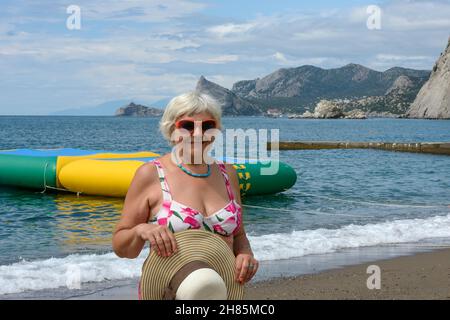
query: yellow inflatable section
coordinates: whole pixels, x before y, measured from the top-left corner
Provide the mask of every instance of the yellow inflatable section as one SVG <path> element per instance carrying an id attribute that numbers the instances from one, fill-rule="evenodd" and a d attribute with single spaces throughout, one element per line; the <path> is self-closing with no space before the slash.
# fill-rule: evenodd
<path id="1" fill-rule="evenodd" d="M 111 160 L 111 159 L 142 158 L 149 158 L 158 157 L 158 154 L 150 152 L 137 152 L 139 153 L 122 154 L 106 153 L 89 156 L 59 156 L 57 163 L 57 182 L 58 186 L 78 193 L 118 197 L 123 197 L 125 196 L 137 169 L 146 162 L 135 160 Z M 108 159 L 108 161 L 100 160 L 101 159 Z"/>

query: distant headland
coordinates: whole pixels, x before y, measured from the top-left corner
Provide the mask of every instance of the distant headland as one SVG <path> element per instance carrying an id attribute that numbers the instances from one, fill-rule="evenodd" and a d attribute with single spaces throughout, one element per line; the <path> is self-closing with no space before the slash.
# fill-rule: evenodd
<path id="1" fill-rule="evenodd" d="M 149 117 L 158 117 L 162 115 L 164 110 L 152 107 L 148 107 L 138 104 L 132 102 L 127 105 L 123 107 L 121 107 L 115 112 L 115 116 L 128 116 Z"/>

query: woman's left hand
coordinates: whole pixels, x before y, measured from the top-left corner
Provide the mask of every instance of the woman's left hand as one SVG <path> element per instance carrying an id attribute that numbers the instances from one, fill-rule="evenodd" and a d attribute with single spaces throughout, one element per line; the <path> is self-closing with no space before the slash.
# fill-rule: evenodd
<path id="1" fill-rule="evenodd" d="M 258 268 L 259 262 L 255 259 L 254 259 L 253 255 L 245 253 L 241 253 L 236 256 L 235 263 L 236 268 L 235 271 L 236 280 L 242 284 L 248 281 L 253 277 L 256 272 Z"/>

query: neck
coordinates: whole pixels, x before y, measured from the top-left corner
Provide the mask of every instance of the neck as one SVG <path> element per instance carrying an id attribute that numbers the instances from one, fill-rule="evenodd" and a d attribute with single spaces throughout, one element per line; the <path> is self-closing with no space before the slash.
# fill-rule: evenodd
<path id="1" fill-rule="evenodd" d="M 203 154 L 200 158 L 200 159 L 195 159 L 194 155 L 195 154 L 191 154 L 190 157 L 188 155 L 184 156 L 183 151 L 180 152 L 180 157 L 176 160 L 178 160 L 178 163 L 185 165 L 183 166 L 188 166 L 194 168 L 202 167 L 207 164 L 204 162 Z M 196 160 L 198 161 L 196 162 L 195 160 Z"/>
<path id="2" fill-rule="evenodd" d="M 187 165 L 182 163 L 182 160 L 181 160 L 176 157 L 175 156 L 175 160 L 178 167 L 187 174 L 191 176 L 205 178 L 209 176 L 211 172 L 209 163 L 208 165 L 207 163 L 207 171 L 205 174 L 203 164 L 204 166 L 206 164 L 204 162 L 197 164 L 193 164 Z M 199 168 L 202 167 L 201 169 Z"/>

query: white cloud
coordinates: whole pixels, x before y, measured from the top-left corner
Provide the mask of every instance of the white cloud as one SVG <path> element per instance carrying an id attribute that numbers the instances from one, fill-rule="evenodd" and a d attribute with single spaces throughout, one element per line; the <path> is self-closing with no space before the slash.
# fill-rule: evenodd
<path id="1" fill-rule="evenodd" d="M 436 56 L 420 56 L 396 54 L 385 54 L 381 53 L 375 55 L 373 59 L 367 65 L 378 70 L 385 70 L 397 65 L 406 66 L 415 69 L 423 69 L 430 70 L 437 58 Z"/>
<path id="2" fill-rule="evenodd" d="M 288 61 L 283 53 L 279 52 L 277 52 L 273 55 L 275 59 L 282 63 L 287 63 Z"/>
<path id="3" fill-rule="evenodd" d="M 218 36 L 219 37 L 223 37 L 232 34 L 241 34 L 247 32 L 256 26 L 255 25 L 254 23 L 237 24 L 231 23 L 227 23 L 229 24 L 218 25 L 208 28 L 207 30 L 211 33 Z"/>
<path id="4" fill-rule="evenodd" d="M 428 30 L 433 29 L 450 28 L 450 2 L 437 0 L 433 1 L 394 0 L 388 3 L 383 9 L 383 14 L 382 18 L 386 28 L 399 31 Z"/>
<path id="5" fill-rule="evenodd" d="M 344 60 L 338 59 L 331 57 L 322 57 L 300 58 L 287 58 L 284 54 L 280 52 L 276 52 L 272 57 L 276 59 L 279 65 L 287 66 L 291 66 L 312 65 L 318 66 L 327 65 L 334 65 L 341 66 L 347 64 L 348 62 Z"/>
<path id="6" fill-rule="evenodd" d="M 239 57 L 238 55 L 222 55 L 220 56 L 212 57 L 207 59 L 206 61 L 207 63 L 216 64 L 222 64 L 230 62 L 238 61 Z"/>
<path id="7" fill-rule="evenodd" d="M 88 82 L 91 87 L 97 92 L 96 98 L 105 100 L 123 99 L 125 97 L 132 97 L 148 101 L 156 97 L 176 95 L 194 89 L 195 84 L 198 79 L 198 75 L 179 73 L 162 73 L 155 75 L 149 75 L 142 71 L 138 65 L 132 64 L 112 64 L 87 68 L 79 71 L 72 75 L 73 78 L 78 79 L 83 82 Z"/>
<path id="8" fill-rule="evenodd" d="M 159 50 L 169 50 L 167 51 L 180 50 L 186 48 L 200 48 L 200 43 L 191 39 L 187 38 L 181 33 L 175 33 L 167 35 L 164 37 L 160 35 L 150 35 L 144 40 L 148 43 L 152 45 L 152 48 Z M 143 39 L 138 39 L 141 40 Z"/>
<path id="9" fill-rule="evenodd" d="M 432 58 L 433 57 L 427 56 L 410 56 L 402 55 L 384 54 L 377 54 L 376 57 L 376 59 L 386 61 L 411 61 L 424 60 L 428 60 Z"/>
<path id="10" fill-rule="evenodd" d="M 172 55 L 173 49 L 168 49 L 165 43 L 158 45 L 151 41 L 145 42 L 141 37 L 116 38 L 96 39 L 90 40 L 79 38 L 71 38 L 61 37 L 48 39 L 39 37 L 33 40 L 21 41 L 0 47 L 0 54 L 4 54 L 13 55 L 17 57 L 28 56 L 23 58 L 43 62 L 84 61 L 93 61 L 105 62 L 129 60 L 137 62 L 167 63 L 176 60 Z M 183 47 L 179 44 L 177 48 Z"/>
<path id="11" fill-rule="evenodd" d="M 323 40 L 337 38 L 343 35 L 338 32 L 331 29 L 322 28 L 324 29 L 316 29 L 305 31 L 297 32 L 293 34 L 293 39 L 299 41 L 300 41 Z"/>

